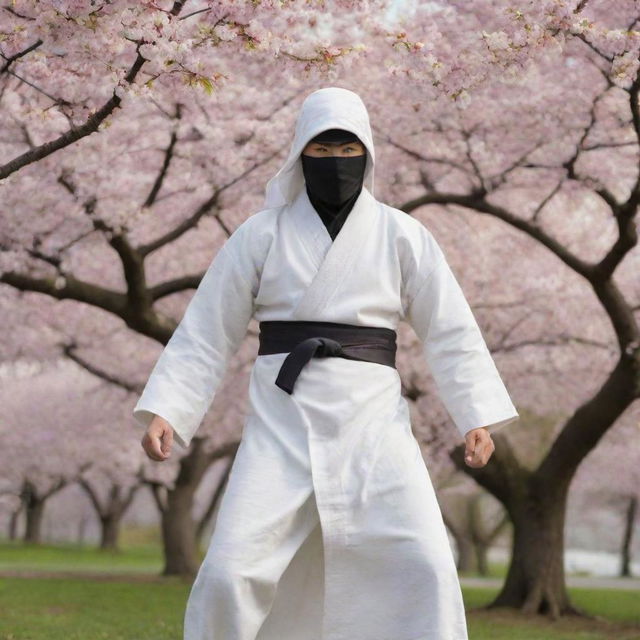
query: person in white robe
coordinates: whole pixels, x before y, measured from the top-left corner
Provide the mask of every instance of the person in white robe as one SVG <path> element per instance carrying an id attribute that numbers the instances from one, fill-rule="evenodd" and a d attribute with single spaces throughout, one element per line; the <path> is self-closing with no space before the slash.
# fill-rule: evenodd
<path id="1" fill-rule="evenodd" d="M 374 198 L 375 152 L 367 109 L 357 93 L 337 86 L 310 92 L 301 106 L 288 159 L 267 185 L 263 209 L 249 216 L 228 238 L 211 263 L 172 336 L 160 356 L 132 413 L 146 429 L 142 445 L 153 460 L 166 460 L 173 440 L 187 449 L 212 401 L 230 359 L 244 339 L 251 317 L 259 321 L 266 346 L 310 329 L 305 345 L 318 351 L 301 363 L 298 343 L 257 354 L 249 380 L 249 409 L 208 548 L 190 592 L 184 618 L 184 640 L 468 640 L 462 595 L 453 554 L 435 492 L 411 423 L 391 347 L 399 321 L 408 322 L 422 342 L 426 364 L 455 427 L 465 441 L 467 465 L 483 466 L 494 450 L 490 434 L 519 418 L 460 286 L 433 235 L 419 220 Z M 362 334 L 362 344 L 343 344 L 334 336 Z M 333 146 L 312 146 L 325 133 L 338 135 Z M 339 135 L 346 132 L 361 153 L 340 145 Z M 332 199 L 328 184 L 345 191 Z M 369 352 L 367 345 L 375 337 L 380 344 Z M 295 367 L 295 381 L 283 374 Z"/>

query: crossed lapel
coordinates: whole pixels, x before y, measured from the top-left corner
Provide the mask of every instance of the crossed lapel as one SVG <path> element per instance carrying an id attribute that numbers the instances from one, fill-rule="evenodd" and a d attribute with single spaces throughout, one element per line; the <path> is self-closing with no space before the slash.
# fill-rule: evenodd
<path id="1" fill-rule="evenodd" d="M 304 187 L 291 205 L 290 214 L 296 239 L 305 249 L 312 262 L 315 271 L 319 270 L 324 259 L 332 244 L 331 238 L 322 220 L 313 207 Z"/>
<path id="2" fill-rule="evenodd" d="M 315 275 L 293 312 L 293 320 L 315 320 L 329 304 L 353 270 L 368 237 L 375 224 L 378 213 L 376 200 L 363 185 L 359 196 L 333 242 L 324 224 L 310 202 L 305 188 L 298 196 L 292 205 L 292 212 L 299 238 L 306 248 L 317 270 Z"/>

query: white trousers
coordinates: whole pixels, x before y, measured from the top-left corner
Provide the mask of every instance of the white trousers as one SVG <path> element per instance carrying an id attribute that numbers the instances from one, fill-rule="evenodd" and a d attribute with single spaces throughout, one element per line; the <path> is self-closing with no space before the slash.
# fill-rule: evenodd
<path id="1" fill-rule="evenodd" d="M 274 515 L 273 528 L 268 534 L 261 525 L 254 530 L 249 523 L 236 522 L 232 546 L 224 531 L 214 529 L 207 552 L 193 584 L 187 604 L 184 621 L 184 640 L 258 640 L 263 637 L 285 638 L 276 627 L 269 625 L 262 627 L 274 602 L 278 582 L 299 549 L 305 542 L 315 549 L 322 549 L 321 527 L 314 494 L 312 489 L 297 510 Z M 294 616 L 306 629 L 319 628 L 322 603 L 301 603 L 286 614 L 291 626 L 283 634 L 293 628 L 296 623 Z M 322 558 L 316 554 L 315 566 L 322 566 Z M 273 621 L 284 620 L 285 616 L 278 616 Z"/>

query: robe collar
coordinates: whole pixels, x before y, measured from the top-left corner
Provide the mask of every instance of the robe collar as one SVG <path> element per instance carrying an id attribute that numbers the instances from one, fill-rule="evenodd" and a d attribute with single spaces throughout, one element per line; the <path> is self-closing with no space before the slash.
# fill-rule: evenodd
<path id="1" fill-rule="evenodd" d="M 364 184 L 359 195 L 337 236 L 333 241 L 323 222 L 311 204 L 306 189 L 302 189 L 291 204 L 289 212 L 292 217 L 298 241 L 303 244 L 316 269 L 316 273 L 293 313 L 293 320 L 316 320 L 326 308 L 356 264 L 359 256 L 374 226 L 378 221 L 378 203 Z"/>

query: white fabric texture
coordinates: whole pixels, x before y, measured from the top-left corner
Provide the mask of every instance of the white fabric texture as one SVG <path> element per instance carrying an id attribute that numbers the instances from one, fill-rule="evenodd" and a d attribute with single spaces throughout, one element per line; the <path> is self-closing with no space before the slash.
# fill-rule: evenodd
<path id="1" fill-rule="evenodd" d="M 411 427 L 409 409 L 396 368 L 336 357 L 313 358 L 302 370 L 291 396 L 273 383 L 287 353 L 256 356 L 249 383 L 249 411 L 205 558 L 192 587 L 185 615 L 184 640 L 467 640 L 465 613 L 454 558 L 431 480 Z M 425 358 L 442 400 L 461 436 L 475 427 L 501 428 L 519 418 L 461 289 L 433 235 L 422 223 L 401 211 L 376 200 L 372 193 L 374 153 L 367 111 L 357 94 L 332 87 L 312 92 L 302 104 L 289 159 L 267 186 L 267 207 L 252 215 L 231 235 L 210 266 L 173 335 L 156 364 L 133 413 L 145 427 L 156 413 L 170 421 L 178 443 L 188 447 L 211 403 L 228 362 L 245 335 L 250 320 L 316 320 L 396 329 L 400 321 L 409 322 L 423 343 Z M 315 134 L 334 127 L 353 131 L 366 144 L 371 162 L 366 184 L 334 242 L 308 199 L 301 177 L 299 153 Z"/>

